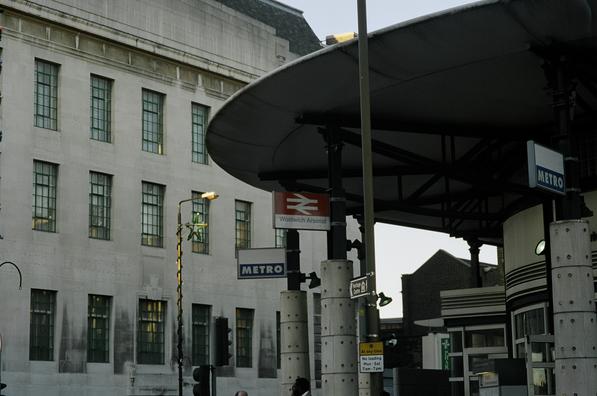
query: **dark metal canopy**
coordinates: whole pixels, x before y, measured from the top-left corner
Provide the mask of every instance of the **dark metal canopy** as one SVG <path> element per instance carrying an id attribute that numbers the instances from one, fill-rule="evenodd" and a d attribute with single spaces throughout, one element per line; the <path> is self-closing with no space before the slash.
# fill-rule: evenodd
<path id="1" fill-rule="evenodd" d="M 551 146 L 557 141 L 554 113 L 553 66 L 555 62 L 563 63 L 574 87 L 575 97 L 573 130 L 582 137 L 585 163 L 595 155 L 597 99 L 597 0 L 496 0 L 481 2 L 395 25 L 371 34 L 369 40 L 375 209 L 376 221 L 444 232 L 463 238 L 477 237 L 487 243 L 501 243 L 501 223 L 517 211 L 538 203 L 544 198 L 526 187 L 526 140 L 532 139 Z M 208 151 L 215 162 L 235 177 L 265 190 L 322 191 L 328 187 L 328 161 L 325 138 L 330 130 L 341 135 L 343 143 L 343 179 L 349 214 L 362 213 L 362 182 L 357 43 L 353 40 L 317 52 L 279 69 L 244 88 L 228 101 L 212 119 L 207 132 Z M 585 188 L 596 172 L 594 166 L 583 173 Z"/>

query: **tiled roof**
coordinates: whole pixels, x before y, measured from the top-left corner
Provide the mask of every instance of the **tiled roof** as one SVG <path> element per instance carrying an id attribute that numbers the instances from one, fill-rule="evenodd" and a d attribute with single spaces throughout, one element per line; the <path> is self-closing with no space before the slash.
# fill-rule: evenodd
<path id="1" fill-rule="evenodd" d="M 224 5 L 275 28 L 278 36 L 289 41 L 290 51 L 299 55 L 305 55 L 322 48 L 319 40 L 304 18 L 301 11 L 288 6 L 273 0 L 216 0 Z"/>

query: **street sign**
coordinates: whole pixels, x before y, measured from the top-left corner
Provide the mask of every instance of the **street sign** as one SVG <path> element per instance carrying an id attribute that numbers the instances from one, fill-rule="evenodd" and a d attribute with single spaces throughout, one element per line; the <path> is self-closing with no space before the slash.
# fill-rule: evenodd
<path id="1" fill-rule="evenodd" d="M 359 356 L 360 366 L 359 368 L 361 373 L 380 372 L 384 372 L 383 346 L 383 342 L 360 342 L 359 345 Z"/>
<path id="2" fill-rule="evenodd" d="M 330 206 L 328 194 L 299 193 L 283 192 L 273 192 L 273 214 L 274 228 L 287 229 L 318 230 L 330 231 Z"/>
<path id="3" fill-rule="evenodd" d="M 565 195 L 566 191 L 564 167 L 564 160 L 562 154 L 537 144 L 533 141 L 527 141 L 528 168 L 529 187 L 541 189 L 550 192 L 558 194 Z"/>
<path id="4" fill-rule="evenodd" d="M 253 279 L 276 278 L 286 277 L 286 250 L 283 248 L 256 248 L 252 249 L 239 249 L 237 262 L 238 264 L 238 279 Z"/>
<path id="5" fill-rule="evenodd" d="M 349 291 L 350 291 L 350 299 L 354 299 L 365 296 L 367 296 L 371 293 L 368 289 L 368 275 L 363 276 L 351 279 Z"/>

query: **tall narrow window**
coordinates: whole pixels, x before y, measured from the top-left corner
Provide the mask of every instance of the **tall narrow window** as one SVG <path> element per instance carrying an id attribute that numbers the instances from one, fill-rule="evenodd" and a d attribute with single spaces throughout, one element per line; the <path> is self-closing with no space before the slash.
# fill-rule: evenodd
<path id="1" fill-rule="evenodd" d="M 237 249 L 248 248 L 251 246 L 251 203 L 237 200 L 235 203 L 235 223 L 236 245 L 235 245 Z"/>
<path id="2" fill-rule="evenodd" d="M 165 326 L 164 322 L 166 307 L 166 302 L 146 299 L 141 299 L 139 302 L 139 313 L 138 334 L 137 363 L 142 364 L 164 364 L 164 334 Z"/>
<path id="3" fill-rule="evenodd" d="M 56 232 L 56 192 L 58 165 L 41 161 L 34 161 L 33 172 L 32 221 L 32 228 L 39 231 Z"/>
<path id="4" fill-rule="evenodd" d="M 55 130 L 57 129 L 57 109 L 58 87 L 58 71 L 59 65 L 37 59 L 35 61 L 35 103 L 34 118 L 35 126 Z"/>
<path id="5" fill-rule="evenodd" d="M 157 247 L 163 247 L 163 211 L 164 193 L 165 187 L 158 184 L 143 182 L 142 185 L 142 245 Z"/>
<path id="6" fill-rule="evenodd" d="M 112 176 L 106 174 L 94 172 L 90 172 L 89 208 L 89 237 L 93 238 L 109 240 L 111 227 L 111 198 Z"/>
<path id="7" fill-rule="evenodd" d="M 253 324 L 254 310 L 250 309 L 236 308 L 236 367 L 252 367 L 252 342 Z"/>
<path id="8" fill-rule="evenodd" d="M 192 106 L 192 161 L 201 164 L 207 164 L 207 156 L 205 148 L 205 127 L 207 119 L 207 107 L 193 103 Z"/>
<path id="9" fill-rule="evenodd" d="M 315 380 L 316 388 L 321 388 L 321 364 L 322 362 L 321 347 L 321 293 L 313 293 L 313 311 L 314 353 L 314 368 Z"/>
<path id="10" fill-rule="evenodd" d="M 207 305 L 197 304 L 192 304 L 192 364 L 195 366 L 210 364 L 210 345 L 209 341 L 210 337 L 210 315 L 211 307 Z"/>
<path id="11" fill-rule="evenodd" d="M 33 289 L 31 291 L 30 320 L 30 335 L 29 356 L 30 360 L 35 360 L 52 361 L 54 348 L 54 325 L 55 315 L 56 291 Z"/>
<path id="12" fill-rule="evenodd" d="M 160 154 L 163 154 L 163 109 L 164 95 L 159 93 L 144 89 L 143 88 L 142 95 L 142 147 L 143 151 Z"/>
<path id="13" fill-rule="evenodd" d="M 192 198 L 197 199 L 192 201 L 193 221 L 196 224 L 192 240 L 192 252 L 198 253 L 209 254 L 209 200 L 205 199 L 201 199 L 201 193 L 193 191 L 192 194 Z"/>
<path id="14" fill-rule="evenodd" d="M 90 114 L 91 138 L 95 140 L 111 143 L 111 103 L 112 81 L 108 79 L 99 76 L 91 75 L 90 84 L 91 93 Z"/>
<path id="15" fill-rule="evenodd" d="M 278 248 L 285 248 L 287 245 L 286 229 L 275 229 L 275 247 Z"/>
<path id="16" fill-rule="evenodd" d="M 87 335 L 88 339 L 87 346 L 87 358 L 88 362 L 92 362 L 105 363 L 109 362 L 110 322 L 111 298 L 107 296 L 95 295 L 88 295 L 88 324 Z"/>

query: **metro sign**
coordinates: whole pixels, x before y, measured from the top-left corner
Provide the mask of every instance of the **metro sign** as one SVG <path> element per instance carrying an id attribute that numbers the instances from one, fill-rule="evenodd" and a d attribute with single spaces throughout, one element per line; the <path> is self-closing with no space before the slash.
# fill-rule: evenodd
<path id="1" fill-rule="evenodd" d="M 274 228 L 287 229 L 320 230 L 330 230 L 330 212 L 329 195 L 325 194 L 303 193 L 273 192 L 273 206 Z"/>
<path id="2" fill-rule="evenodd" d="M 537 144 L 533 141 L 527 141 L 528 170 L 529 180 L 529 187 L 536 188 L 549 192 L 564 195 L 566 194 L 566 188 L 564 166 L 564 159 L 562 154 L 553 150 Z"/>

